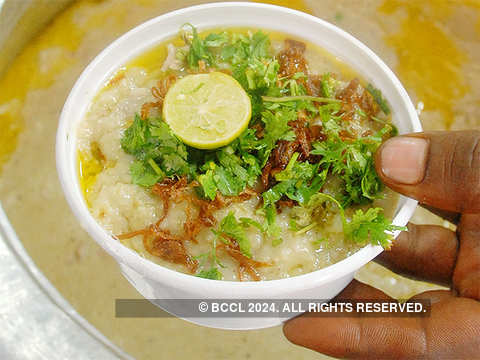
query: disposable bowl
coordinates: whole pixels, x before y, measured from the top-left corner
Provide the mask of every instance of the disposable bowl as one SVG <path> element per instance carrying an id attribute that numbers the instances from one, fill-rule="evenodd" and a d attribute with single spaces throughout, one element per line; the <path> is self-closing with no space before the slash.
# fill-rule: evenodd
<path id="1" fill-rule="evenodd" d="M 302 38 L 323 48 L 348 64 L 366 79 L 380 89 L 391 105 L 394 122 L 400 133 L 421 132 L 421 126 L 414 107 L 401 83 L 384 62 L 360 41 L 332 24 L 310 15 L 282 7 L 253 3 L 232 2 L 207 4 L 182 9 L 157 17 L 138 26 L 122 36 L 101 52 L 80 75 L 67 100 L 61 114 L 57 135 L 56 154 L 57 168 L 64 193 L 69 204 L 79 222 L 95 241 L 105 249 L 119 264 L 122 273 L 137 290 L 148 299 L 330 299 L 340 292 L 353 278 L 355 272 L 382 252 L 382 247 L 368 245 L 346 259 L 325 268 L 306 274 L 285 279 L 257 282 L 212 281 L 174 271 L 145 259 L 113 238 L 92 216 L 83 197 L 79 182 L 77 156 L 77 130 L 79 122 L 83 119 L 93 98 L 111 76 L 123 65 L 146 50 L 176 35 L 183 24 L 190 23 L 201 29 L 244 26 L 278 31 Z M 198 317 L 182 316 L 186 320 L 209 327 L 228 329 L 255 329 L 276 326 L 286 319 L 281 317 Z M 400 196 L 393 223 L 402 226 L 407 223 L 414 211 L 417 201 Z M 160 306 L 174 315 L 181 313 L 182 302 L 178 302 L 174 307 L 170 301 Z"/>

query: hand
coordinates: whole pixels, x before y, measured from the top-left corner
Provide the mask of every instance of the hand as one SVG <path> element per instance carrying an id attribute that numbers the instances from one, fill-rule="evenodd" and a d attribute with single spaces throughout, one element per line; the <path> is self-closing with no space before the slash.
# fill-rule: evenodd
<path id="1" fill-rule="evenodd" d="M 480 131 L 440 132 L 419 133 L 393 138 L 384 143 L 375 156 L 377 171 L 383 182 L 395 191 L 416 199 L 423 205 L 438 214 L 458 224 L 456 233 L 441 226 L 408 224 L 409 231 L 401 233 L 390 251 L 383 252 L 376 260 L 397 273 L 449 286 L 451 291 L 430 291 L 414 296 L 415 299 L 431 299 L 431 313 L 429 317 L 401 317 L 384 318 L 364 317 L 359 314 L 351 317 L 321 317 L 305 314 L 286 323 L 284 327 L 285 336 L 294 343 L 338 358 L 431 358 L 480 359 Z M 377 289 L 354 280 L 337 298 L 344 299 L 390 299 L 386 294 Z"/>

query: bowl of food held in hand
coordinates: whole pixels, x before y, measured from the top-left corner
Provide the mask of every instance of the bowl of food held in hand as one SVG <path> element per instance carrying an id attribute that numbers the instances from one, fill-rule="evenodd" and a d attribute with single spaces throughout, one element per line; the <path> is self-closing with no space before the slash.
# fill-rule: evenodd
<path id="1" fill-rule="evenodd" d="M 335 26 L 307 14 L 275 6 L 246 3 L 217 3 L 182 9 L 151 20 L 130 31 L 104 50 L 83 72 L 69 96 L 63 109 L 57 136 L 57 166 L 66 197 L 77 218 L 93 238 L 119 262 L 123 274 L 145 298 L 232 298 L 245 299 L 304 298 L 331 299 L 352 280 L 354 272 L 389 246 L 413 213 L 416 203 L 385 188 L 375 172 L 374 154 L 383 141 L 398 134 L 422 130 L 416 112 L 399 80 L 378 57 L 363 44 Z M 206 326 L 242 329 L 266 327 L 280 323 L 281 318 L 204 318 L 192 320 Z"/>

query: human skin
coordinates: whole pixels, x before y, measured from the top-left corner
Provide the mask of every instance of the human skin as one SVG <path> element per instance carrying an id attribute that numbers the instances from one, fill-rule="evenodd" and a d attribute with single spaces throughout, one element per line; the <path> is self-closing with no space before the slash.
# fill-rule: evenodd
<path id="1" fill-rule="evenodd" d="M 449 286 L 451 290 L 429 291 L 416 295 L 411 299 L 430 299 L 432 311 L 428 317 L 367 317 L 357 313 L 347 317 L 320 317 L 313 314 L 305 314 L 287 322 L 284 326 L 284 335 L 294 343 L 337 358 L 388 359 L 480 359 L 480 131 L 471 130 L 454 132 L 430 132 L 405 135 L 390 139 L 381 146 L 376 155 L 377 172 L 384 183 L 393 190 L 416 199 L 425 207 L 457 225 L 456 233 L 441 226 L 408 224 L 408 232 L 402 232 L 395 241 L 390 251 L 385 251 L 374 260 L 402 275 Z M 388 295 L 377 289 L 354 280 L 335 299 L 391 299 Z"/>

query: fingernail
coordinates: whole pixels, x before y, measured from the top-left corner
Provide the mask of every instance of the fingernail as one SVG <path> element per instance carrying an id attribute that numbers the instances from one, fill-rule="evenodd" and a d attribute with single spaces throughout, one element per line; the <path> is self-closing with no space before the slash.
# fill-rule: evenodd
<path id="1" fill-rule="evenodd" d="M 423 180 L 425 173 L 428 148 L 429 145 L 426 139 L 411 137 L 395 137 L 387 141 L 383 146 L 381 152 L 381 167 L 384 175 L 390 179 L 398 183 L 410 185 L 417 184 Z"/>

